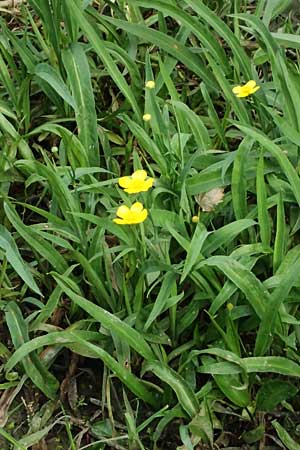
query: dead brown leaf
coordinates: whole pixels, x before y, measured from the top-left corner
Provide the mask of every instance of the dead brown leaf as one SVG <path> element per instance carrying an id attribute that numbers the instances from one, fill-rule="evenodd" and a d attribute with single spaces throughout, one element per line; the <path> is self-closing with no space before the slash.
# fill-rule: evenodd
<path id="1" fill-rule="evenodd" d="M 204 212 L 210 212 L 214 210 L 217 205 L 223 201 L 224 195 L 224 188 L 215 188 L 205 193 L 201 194 L 200 194 L 195 197 L 196 201 Z"/>

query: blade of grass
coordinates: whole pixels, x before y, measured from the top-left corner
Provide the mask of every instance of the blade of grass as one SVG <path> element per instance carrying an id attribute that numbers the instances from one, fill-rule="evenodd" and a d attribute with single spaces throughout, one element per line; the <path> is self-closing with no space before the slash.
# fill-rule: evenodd
<path id="1" fill-rule="evenodd" d="M 215 83 L 211 75 L 199 57 L 177 40 L 158 31 L 148 28 L 144 25 L 137 24 L 133 24 L 117 19 L 111 18 L 105 15 L 102 19 L 126 31 L 127 32 L 139 37 L 144 40 L 145 38 L 149 42 L 153 43 L 183 63 L 203 80 L 213 89 L 217 89 Z"/>
<path id="2" fill-rule="evenodd" d="M 256 188 L 257 196 L 258 220 L 260 231 L 260 235 L 262 243 L 267 249 L 270 245 L 271 237 L 271 230 L 270 219 L 267 206 L 267 194 L 266 185 L 264 177 L 264 157 L 263 153 L 261 153 L 257 166 Z"/>
<path id="3" fill-rule="evenodd" d="M 6 258 L 13 268 L 28 286 L 31 289 L 39 295 L 42 295 L 30 271 L 29 267 L 23 260 L 20 254 L 17 246 L 13 238 L 6 228 L 2 225 L 0 225 L 0 246 L 5 252 Z"/>
<path id="4" fill-rule="evenodd" d="M 199 404 L 197 399 L 194 393 L 184 379 L 175 371 L 169 367 L 159 362 L 153 361 L 145 363 L 144 372 L 149 371 L 153 372 L 157 376 L 164 382 L 171 386 L 175 393 L 180 404 L 190 417 L 194 417 L 199 410 Z"/>
<path id="5" fill-rule="evenodd" d="M 105 45 L 104 45 L 99 37 L 98 33 L 94 27 L 89 22 L 86 17 L 86 13 L 82 11 L 80 7 L 71 0 L 66 0 L 66 4 L 72 11 L 72 13 L 78 24 L 82 30 L 87 36 L 94 49 L 98 55 L 105 65 L 111 77 L 119 88 L 125 97 L 129 101 L 139 122 L 141 119 L 141 112 L 136 99 L 134 95 L 126 81 L 125 77 L 121 73 L 117 66 L 106 49 Z"/>
<path id="6" fill-rule="evenodd" d="M 4 203 L 4 209 L 8 219 L 14 227 L 22 237 L 30 246 L 33 249 L 44 258 L 51 264 L 53 268 L 61 272 L 65 272 L 67 268 L 66 262 L 62 255 L 53 248 L 51 244 L 50 244 L 35 233 L 34 229 L 29 226 L 24 225 L 12 205 L 6 200 Z"/>
<path id="7" fill-rule="evenodd" d="M 282 262 L 285 254 L 286 244 L 288 236 L 286 225 L 285 213 L 283 200 L 281 191 L 280 193 L 279 191 L 277 207 L 276 230 L 275 240 L 274 244 L 273 263 L 273 273 L 274 275 Z"/>
<path id="8" fill-rule="evenodd" d="M 261 318 L 265 311 L 265 307 L 269 300 L 269 296 L 262 284 L 249 269 L 239 262 L 238 262 L 231 257 L 225 256 L 213 256 L 200 263 L 199 266 L 204 265 L 215 266 L 220 270 L 243 292 L 256 313 Z"/>
<path id="9" fill-rule="evenodd" d="M 149 360 L 155 359 L 154 355 L 150 347 L 141 335 L 141 334 L 132 328 L 126 323 L 122 321 L 116 316 L 112 314 L 75 293 L 69 286 L 69 280 L 64 276 L 54 273 L 52 273 L 54 278 L 63 291 L 69 296 L 72 301 L 101 323 L 107 330 L 111 330 L 118 336 L 123 339 L 133 348 L 146 359 Z"/>
<path id="10" fill-rule="evenodd" d="M 99 148 L 97 128 L 97 118 L 93 91 L 91 81 L 91 76 L 88 61 L 83 47 L 79 43 L 72 44 L 69 48 L 63 51 L 62 56 L 65 68 L 68 75 L 68 79 L 70 83 L 72 92 L 75 102 L 75 112 L 79 135 L 79 137 L 82 143 L 87 150 L 89 165 L 94 166 L 98 166 L 100 161 L 99 156 Z"/>
<path id="11" fill-rule="evenodd" d="M 75 109 L 75 102 L 66 84 L 65 84 L 58 71 L 57 71 L 47 63 L 41 63 L 36 66 L 35 71 L 35 75 L 40 78 L 47 82 L 73 109 Z"/>
<path id="12" fill-rule="evenodd" d="M 192 269 L 200 255 L 202 251 L 202 248 L 209 234 L 206 229 L 204 225 L 199 221 L 196 228 L 193 236 L 188 248 L 183 270 L 180 281 L 181 284 L 186 278 L 192 270 Z"/>
<path id="13" fill-rule="evenodd" d="M 147 331 L 154 321 L 163 310 L 168 300 L 172 295 L 175 286 L 176 289 L 176 274 L 170 272 L 165 275 L 158 294 L 152 309 L 150 313 L 144 326 L 144 331 L 147 332 Z"/>
<path id="14" fill-rule="evenodd" d="M 226 25 L 225 21 L 220 18 L 208 7 L 201 1 L 197 0 L 184 0 L 188 6 L 193 8 L 195 12 L 197 12 L 199 17 L 201 21 L 204 21 L 205 25 L 208 24 L 215 29 L 218 34 L 225 40 L 231 48 L 233 52 L 238 64 L 241 68 L 243 72 L 244 76 L 246 80 L 250 80 L 252 78 L 252 74 L 250 64 L 247 56 L 240 43 L 230 28 Z"/>
<path id="15" fill-rule="evenodd" d="M 290 435 L 285 429 L 284 427 L 280 425 L 277 421 L 272 421 L 272 424 L 275 429 L 278 436 L 284 445 L 288 450 L 300 450 L 300 446 Z"/>
<path id="16" fill-rule="evenodd" d="M 231 184 L 232 200 L 233 209 L 237 220 L 244 219 L 247 215 L 247 186 L 245 176 L 245 169 L 248 155 L 253 145 L 253 140 L 249 137 L 245 137 L 239 146 L 235 157 L 232 172 Z"/>
<path id="17" fill-rule="evenodd" d="M 262 356 L 267 352 L 271 344 L 278 317 L 278 312 L 281 304 L 283 304 L 293 286 L 298 279 L 300 271 L 300 257 L 298 257 L 294 264 L 285 271 L 281 282 L 277 288 L 276 287 L 270 296 L 267 304 L 259 327 L 255 344 L 255 349 L 254 354 L 257 356 Z"/>
<path id="18" fill-rule="evenodd" d="M 32 381 L 45 395 L 51 399 L 56 398 L 56 394 L 59 384 L 55 377 L 48 371 L 42 362 L 35 353 L 22 358 L 22 364 L 27 375 Z M 18 306 L 15 302 L 12 301 L 7 304 L 6 320 L 14 346 L 17 349 L 29 339 L 26 323 Z"/>
<path id="19" fill-rule="evenodd" d="M 265 135 L 252 127 L 250 127 L 236 123 L 234 124 L 247 135 L 258 141 L 262 146 L 264 148 L 270 152 L 272 156 L 276 159 L 286 177 L 288 179 L 298 204 L 300 205 L 300 179 L 295 169 L 285 154 L 280 147 L 273 142 Z"/>

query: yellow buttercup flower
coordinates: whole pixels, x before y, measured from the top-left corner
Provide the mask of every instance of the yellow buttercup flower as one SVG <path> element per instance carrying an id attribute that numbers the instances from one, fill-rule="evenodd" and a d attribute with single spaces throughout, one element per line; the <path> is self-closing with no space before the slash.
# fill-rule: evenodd
<path id="1" fill-rule="evenodd" d="M 254 80 L 250 80 L 244 85 L 235 86 L 232 90 L 232 91 L 236 96 L 240 98 L 250 96 L 248 95 L 254 94 L 259 88 L 260 90 L 260 86 L 257 86 L 255 81 Z"/>
<path id="2" fill-rule="evenodd" d="M 154 89 L 155 87 L 155 81 L 151 80 L 150 80 L 146 82 L 145 87 L 149 89 Z"/>
<path id="3" fill-rule="evenodd" d="M 193 223 L 198 223 L 200 219 L 199 220 L 199 216 L 195 216 L 197 215 L 193 216 L 191 220 L 192 220 Z"/>
<path id="4" fill-rule="evenodd" d="M 146 122 L 150 121 L 152 117 L 151 114 L 147 113 L 143 115 L 143 120 Z"/>
<path id="5" fill-rule="evenodd" d="M 130 176 L 121 177 L 119 180 L 119 184 L 124 190 L 126 192 L 130 194 L 133 194 L 141 192 L 145 192 L 149 190 L 152 186 L 154 181 L 154 179 L 150 177 L 147 177 L 147 172 L 144 170 L 137 170 Z"/>
<path id="6" fill-rule="evenodd" d="M 120 206 L 117 210 L 116 214 L 118 218 L 112 220 L 116 223 L 121 225 L 125 225 L 138 224 L 144 222 L 148 215 L 148 212 L 146 208 L 145 210 L 143 206 L 140 202 L 136 202 L 129 208 L 125 205 Z"/>

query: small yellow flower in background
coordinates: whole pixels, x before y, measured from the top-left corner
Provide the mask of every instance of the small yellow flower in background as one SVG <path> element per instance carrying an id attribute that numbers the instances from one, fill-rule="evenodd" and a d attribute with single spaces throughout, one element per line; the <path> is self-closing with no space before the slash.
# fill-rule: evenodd
<path id="1" fill-rule="evenodd" d="M 192 219 L 193 224 L 194 223 L 198 223 L 199 221 L 199 216 L 193 216 Z"/>
<path id="2" fill-rule="evenodd" d="M 145 210 L 143 206 L 140 202 L 136 202 L 129 208 L 125 205 L 120 206 L 117 210 L 116 214 L 118 218 L 112 220 L 116 223 L 121 225 L 125 225 L 138 224 L 144 222 L 148 215 L 148 212 L 146 208 Z"/>
<path id="3" fill-rule="evenodd" d="M 155 82 L 152 80 L 150 80 L 146 82 L 145 87 L 149 89 L 154 89 L 155 87 Z"/>
<path id="4" fill-rule="evenodd" d="M 260 86 L 257 86 L 256 82 L 253 80 L 251 80 L 246 83 L 246 84 L 242 86 L 241 85 L 233 87 L 232 91 L 236 96 L 240 98 L 250 96 L 248 95 L 254 94 L 259 88 L 260 90 Z"/>
<path id="5" fill-rule="evenodd" d="M 150 121 L 152 117 L 151 114 L 147 113 L 143 115 L 143 119 L 145 122 Z"/>
<path id="6" fill-rule="evenodd" d="M 227 306 L 228 311 L 233 311 L 231 310 L 235 307 L 234 306 L 232 303 L 228 303 Z"/>
<path id="7" fill-rule="evenodd" d="M 147 172 L 144 170 L 137 170 L 130 176 L 125 176 L 120 178 L 119 180 L 119 184 L 124 190 L 126 192 L 129 194 L 133 194 L 141 192 L 145 192 L 149 190 L 152 186 L 154 181 L 154 179 L 150 177 L 147 177 Z"/>

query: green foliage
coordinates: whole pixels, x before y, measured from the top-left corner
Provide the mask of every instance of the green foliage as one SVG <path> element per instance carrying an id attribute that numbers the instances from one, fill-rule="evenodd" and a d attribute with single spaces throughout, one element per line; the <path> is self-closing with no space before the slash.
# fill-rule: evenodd
<path id="1" fill-rule="evenodd" d="M 114 441 L 132 450 L 175 448 L 190 449 L 216 445 L 233 447 L 265 441 L 265 412 L 270 415 L 274 430 L 286 448 L 297 449 L 297 435 L 281 418 L 299 409 L 300 347 L 299 216 L 300 195 L 299 34 L 291 2 L 244 2 L 141 0 L 100 2 L 73 0 L 30 0 L 10 22 L 8 13 L 0 20 L 0 261 L 0 309 L 5 317 L 0 354 L 0 390 L 15 389 L 11 403 L 22 388 L 42 393 L 47 400 L 45 409 L 33 412 L 23 435 L 8 428 L 9 400 L 0 419 L 0 435 L 14 448 L 28 448 L 47 438 L 53 428 L 65 426 L 66 448 L 88 448 L 81 441 L 87 430 L 102 450 Z M 155 180 L 152 189 L 128 195 L 118 183 L 119 178 L 143 169 Z M 120 225 L 114 222 L 119 205 L 131 206 L 140 201 L 149 213 L 147 219 L 138 225 Z M 94 394 L 79 398 L 76 384 L 82 373 L 93 374 Z M 253 79 L 261 88 L 251 96 L 238 99 L 231 89 Z M 79 436 L 65 409 L 67 396 L 72 415 L 84 415 Z M 85 401 L 101 405 L 102 415 L 83 412 Z M 236 437 L 225 440 L 233 420 L 238 420 Z"/>

